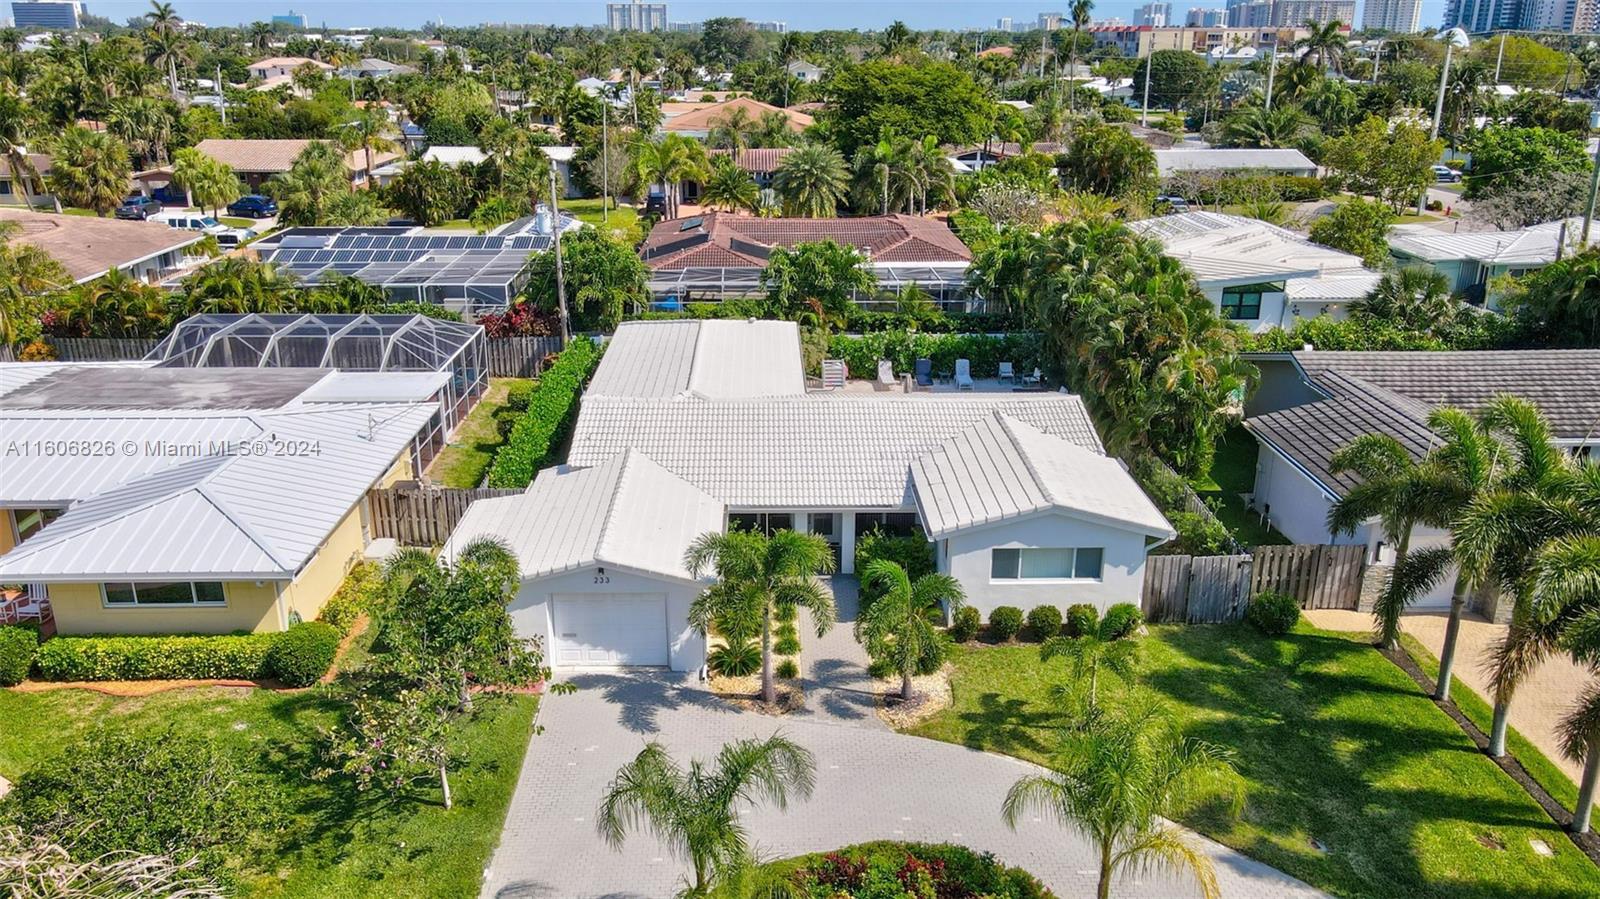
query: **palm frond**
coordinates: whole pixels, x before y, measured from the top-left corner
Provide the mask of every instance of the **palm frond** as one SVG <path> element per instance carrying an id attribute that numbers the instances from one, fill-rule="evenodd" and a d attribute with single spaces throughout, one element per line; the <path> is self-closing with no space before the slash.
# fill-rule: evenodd
<path id="1" fill-rule="evenodd" d="M 1191 875 L 1204 899 L 1220 899 L 1222 894 L 1210 856 L 1176 828 L 1160 824 L 1156 828 L 1136 834 L 1132 839 L 1120 845 L 1113 857 L 1112 865 L 1114 870 L 1145 876 L 1152 874 Z"/>

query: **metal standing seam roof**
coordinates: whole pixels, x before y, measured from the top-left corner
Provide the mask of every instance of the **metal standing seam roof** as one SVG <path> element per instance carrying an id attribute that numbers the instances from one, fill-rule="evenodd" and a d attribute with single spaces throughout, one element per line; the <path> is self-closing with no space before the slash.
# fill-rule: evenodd
<path id="1" fill-rule="evenodd" d="M 1125 469 L 1114 459 L 1044 432 L 997 412 L 979 419 L 974 425 L 910 464 L 917 504 L 929 538 L 937 540 L 959 532 L 1053 510 L 1162 537 L 1174 534 L 1170 525 Z"/>
<path id="2" fill-rule="evenodd" d="M 1353 301 L 1363 299 L 1373 291 L 1382 279 L 1382 275 L 1370 272 L 1362 274 L 1301 278 L 1291 278 L 1286 281 L 1285 294 L 1288 301 Z"/>
<path id="3" fill-rule="evenodd" d="M 686 580 L 694 579 L 683 563 L 685 551 L 696 536 L 723 529 L 724 505 L 639 453 L 626 450 L 587 469 L 544 469 L 524 494 L 477 501 L 471 505 L 441 552 L 450 559 L 476 538 L 487 537 L 504 542 L 517 557 L 522 578 L 539 578 L 598 564 Z"/>
<path id="4" fill-rule="evenodd" d="M 1554 261 L 1562 235 L 1562 225 L 1566 224 L 1566 241 L 1571 248 L 1581 244 L 1582 218 L 1572 218 L 1543 223 L 1510 231 L 1443 232 L 1426 225 L 1402 225 L 1391 229 L 1387 238 L 1391 249 L 1428 262 L 1475 260 L 1486 264 L 1543 266 Z M 1600 233 L 1591 235 L 1590 245 L 1600 244 Z"/>
<path id="5" fill-rule="evenodd" d="M 1153 149 L 1159 175 L 1166 176 L 1176 172 L 1193 171 L 1258 169 L 1273 170 L 1300 170 L 1315 171 L 1316 165 L 1300 151 L 1294 149 L 1198 148 Z"/>
<path id="6" fill-rule="evenodd" d="M 688 394 L 710 399 L 730 399 L 804 394 L 805 385 L 798 327 L 792 322 L 761 320 L 678 321 L 627 322 L 617 327 L 585 396 L 664 398 Z"/>
<path id="7" fill-rule="evenodd" d="M 127 368 L 148 368 L 152 363 L 141 361 L 117 361 L 113 362 L 0 362 L 0 410 L 5 406 L 3 397 L 10 393 L 58 372 L 90 367 Z"/>
<path id="8" fill-rule="evenodd" d="M 1365 268 L 1360 258 L 1310 241 L 1286 229 L 1255 219 L 1219 213 L 1198 211 L 1151 218 L 1129 224 L 1137 233 L 1160 241 L 1166 254 L 1180 260 L 1201 283 L 1218 283 L 1253 278 L 1264 280 L 1309 280 L 1376 275 Z M 1348 289 L 1349 283 L 1340 283 L 1339 290 Z M 1302 283 L 1298 289 L 1306 291 L 1310 289 Z"/>
<path id="9" fill-rule="evenodd" d="M 109 439 L 122 425 L 141 424 L 148 440 L 179 446 L 207 446 L 210 441 L 263 441 L 269 446 L 313 447 L 306 451 L 224 455 L 208 450 L 172 455 L 139 444 L 138 452 L 107 457 L 31 458 L 16 466 L 9 460 L 0 506 L 56 506 L 83 497 L 47 529 L 0 558 L 0 580 L 65 581 L 291 578 L 313 557 L 336 525 L 386 471 L 438 409 L 432 404 L 331 404 L 235 417 L 133 417 L 124 419 L 0 416 L 10 440 L 50 439 L 66 429 L 80 439 Z"/>
<path id="10" fill-rule="evenodd" d="M 909 465 L 983 418 L 998 412 L 1097 453 L 1103 450 L 1080 397 L 1066 394 L 1002 394 L 973 396 L 804 394 L 800 396 L 717 401 L 694 398 L 662 399 L 585 396 L 567 460 L 575 467 L 591 467 L 631 448 L 733 508 L 902 508 L 911 505 Z"/>

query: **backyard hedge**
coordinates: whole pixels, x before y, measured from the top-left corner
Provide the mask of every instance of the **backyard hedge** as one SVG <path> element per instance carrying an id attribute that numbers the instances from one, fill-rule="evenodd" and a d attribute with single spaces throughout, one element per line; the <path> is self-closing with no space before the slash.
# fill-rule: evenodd
<path id="1" fill-rule="evenodd" d="M 1041 365 L 1043 344 L 1040 335 L 1029 332 L 1000 335 L 982 334 L 934 334 L 901 330 L 859 334 L 840 334 L 831 336 L 828 343 L 828 357 L 845 360 L 852 377 L 876 378 L 878 359 L 888 359 L 897 374 L 913 372 L 916 359 L 930 358 L 935 375 L 946 376 L 953 375 L 956 360 L 962 358 L 970 360 L 972 376 L 980 378 L 996 377 L 1000 361 L 1011 361 L 1019 377 Z"/>
<path id="2" fill-rule="evenodd" d="M 267 656 L 267 670 L 286 685 L 293 687 L 305 687 L 314 684 L 332 667 L 341 639 L 340 631 L 326 622 L 313 621 L 296 624 L 278 636 L 272 644 Z"/>
<path id="3" fill-rule="evenodd" d="M 52 638 L 40 645 L 35 655 L 35 666 L 41 679 L 55 681 L 160 680 L 169 679 L 258 679 L 271 675 L 267 657 L 279 635 L 270 633 L 209 636 L 76 636 Z"/>
<path id="4" fill-rule="evenodd" d="M 30 628 L 14 626 L 0 627 L 0 686 L 11 686 L 21 683 L 26 677 L 31 666 L 38 644 L 37 634 Z"/>
<path id="5" fill-rule="evenodd" d="M 517 420 L 506 442 L 497 453 L 489 474 L 490 487 L 515 488 L 526 487 L 540 469 L 559 461 L 558 456 L 577 413 L 579 398 L 584 385 L 598 363 L 600 351 L 589 339 L 579 338 L 572 341 L 543 374 L 528 399 L 527 411 Z"/>

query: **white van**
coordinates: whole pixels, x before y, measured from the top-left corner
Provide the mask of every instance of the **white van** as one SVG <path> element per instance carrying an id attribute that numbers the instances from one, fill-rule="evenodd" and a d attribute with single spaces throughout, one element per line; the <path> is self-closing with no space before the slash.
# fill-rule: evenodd
<path id="1" fill-rule="evenodd" d="M 255 236 L 257 232 L 251 229 L 231 227 L 220 223 L 217 219 L 199 212 L 165 211 L 148 216 L 148 221 L 163 223 L 174 229 L 200 231 L 215 237 L 222 247 L 233 247 Z"/>

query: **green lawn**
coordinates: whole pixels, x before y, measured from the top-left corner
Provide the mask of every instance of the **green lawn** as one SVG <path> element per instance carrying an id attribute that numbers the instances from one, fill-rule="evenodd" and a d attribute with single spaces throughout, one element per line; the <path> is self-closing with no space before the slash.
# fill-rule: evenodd
<path id="1" fill-rule="evenodd" d="M 596 227 L 608 229 L 614 237 L 631 244 L 636 244 L 644 238 L 640 224 L 637 209 L 631 206 L 618 206 L 611 209 L 607 217 L 602 212 L 601 200 L 597 198 L 567 199 L 560 202 L 560 210 Z"/>
<path id="2" fill-rule="evenodd" d="M 1140 680 L 1171 703 L 1193 736 L 1230 749 L 1247 792 L 1244 812 L 1235 820 L 1217 808 L 1200 809 L 1183 822 L 1247 854 L 1339 896 L 1452 898 L 1600 896 L 1600 872 L 1513 781 L 1473 747 L 1455 724 L 1360 636 L 1321 632 L 1303 625 L 1287 638 L 1268 639 L 1247 626 L 1154 626 L 1143 641 Z M 912 730 L 918 735 L 1043 761 L 1053 743 L 1053 730 L 1067 722 L 1047 700 L 1048 685 L 1066 676 L 1062 662 L 1044 670 L 1034 645 L 957 649 L 953 707 Z M 1554 851 L 1549 859 L 1534 853 L 1529 838 L 1540 839 Z"/>
<path id="3" fill-rule="evenodd" d="M 1215 500 L 1216 515 L 1232 531 L 1239 542 L 1246 547 L 1267 544 L 1286 544 L 1290 541 L 1270 525 L 1263 524 L 1258 514 L 1247 508 L 1240 494 L 1253 491 L 1259 444 L 1242 425 L 1236 425 L 1224 434 L 1217 444 L 1210 468 L 1206 475 L 1191 478 L 1191 486 L 1203 499 Z"/>
<path id="4" fill-rule="evenodd" d="M 495 378 L 490 381 L 489 389 L 470 413 L 457 433 L 454 441 L 441 452 L 430 465 L 429 474 L 436 481 L 449 487 L 474 488 L 480 483 L 502 441 L 493 415 L 504 406 L 508 391 L 513 384 L 532 382 L 525 379 Z"/>
<path id="5" fill-rule="evenodd" d="M 241 878 L 245 896 L 277 899 L 393 895 L 476 897 L 483 868 L 496 843 L 529 737 L 537 698 L 525 695 L 491 703 L 485 712 L 459 729 L 457 741 L 468 760 L 451 775 L 456 806 L 448 812 L 439 805 L 436 790 L 424 789 L 399 799 L 307 779 L 318 727 L 335 721 L 326 687 L 293 694 L 253 689 L 203 688 L 172 691 L 141 698 L 116 698 L 78 689 L 30 693 L 0 690 L 0 774 L 13 779 L 95 722 L 112 722 L 116 727 L 169 726 L 208 733 L 275 775 L 294 816 L 285 850 L 277 857 L 257 860 Z"/>
<path id="6" fill-rule="evenodd" d="M 260 229 L 261 224 L 258 220 L 239 217 L 222 216 L 217 219 L 222 224 L 231 227 L 239 228 Z"/>
<path id="7" fill-rule="evenodd" d="M 429 226 L 431 229 L 444 230 L 476 231 L 476 227 L 467 219 L 453 219 Z"/>

